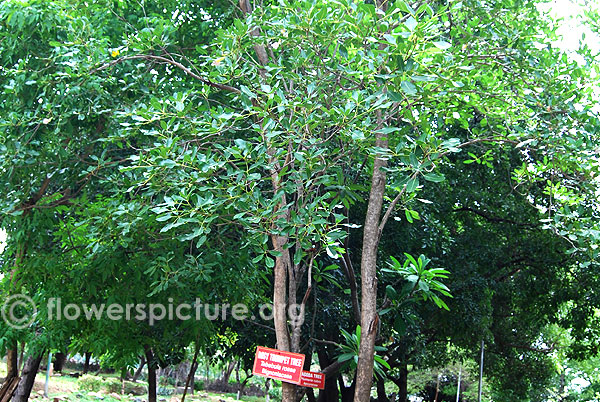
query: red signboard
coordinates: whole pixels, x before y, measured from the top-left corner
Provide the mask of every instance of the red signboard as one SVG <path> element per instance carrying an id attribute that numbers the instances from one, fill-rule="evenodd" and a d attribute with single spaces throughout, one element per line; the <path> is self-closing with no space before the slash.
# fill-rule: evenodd
<path id="1" fill-rule="evenodd" d="M 325 376 L 323 373 L 319 373 L 306 371 L 302 371 L 301 381 L 300 385 L 306 387 L 324 389 L 325 385 Z"/>
<path id="2" fill-rule="evenodd" d="M 256 352 L 253 370 L 253 374 L 274 379 L 296 384 L 301 384 L 302 369 L 304 364 L 305 356 L 300 354 L 282 351 L 258 346 Z"/>

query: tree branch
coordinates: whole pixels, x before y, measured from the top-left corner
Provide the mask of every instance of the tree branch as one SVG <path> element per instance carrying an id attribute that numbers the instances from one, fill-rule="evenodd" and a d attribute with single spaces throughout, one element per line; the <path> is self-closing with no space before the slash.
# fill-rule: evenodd
<path id="1" fill-rule="evenodd" d="M 96 72 L 104 70 L 124 61 L 138 59 L 158 62 L 174 66 L 183 71 L 190 76 L 209 86 L 230 92 L 236 93 L 240 93 L 240 90 L 234 87 L 224 84 L 216 83 L 205 78 L 195 73 L 189 68 L 182 64 L 172 59 L 160 56 L 139 54 L 140 55 L 124 56 L 91 70 L 90 73 L 92 74 Z"/>

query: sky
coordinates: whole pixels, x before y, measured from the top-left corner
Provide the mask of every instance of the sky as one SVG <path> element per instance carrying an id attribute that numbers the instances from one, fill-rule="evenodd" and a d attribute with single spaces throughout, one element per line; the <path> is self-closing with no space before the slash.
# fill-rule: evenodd
<path id="1" fill-rule="evenodd" d="M 585 42 L 594 52 L 600 52 L 600 41 L 597 35 L 586 26 L 581 23 L 579 16 L 583 15 L 584 10 L 591 7 L 600 8 L 600 0 L 587 0 L 587 5 L 581 0 L 577 1 L 573 0 L 555 0 L 542 4 L 538 6 L 540 10 L 547 11 L 554 19 L 558 19 L 562 18 L 563 20 L 559 22 L 559 28 L 556 32 L 564 38 L 560 41 L 555 43 L 557 47 L 567 51 L 576 51 L 583 34 L 585 34 Z"/>

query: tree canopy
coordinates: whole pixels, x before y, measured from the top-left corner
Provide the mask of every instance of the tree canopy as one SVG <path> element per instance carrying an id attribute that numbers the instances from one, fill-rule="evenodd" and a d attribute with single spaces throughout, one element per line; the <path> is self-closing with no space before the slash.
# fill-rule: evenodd
<path id="1" fill-rule="evenodd" d="M 598 357 L 598 177 L 597 55 L 583 45 L 576 59 L 555 46 L 557 23 L 541 12 L 538 1 L 511 0 L 446 2 L 282 0 L 262 4 L 196 1 L 10 1 L 0 4 L 0 227 L 7 231 L 7 247 L 0 255 L 1 303 L 23 293 L 39 307 L 32 321 L 22 329 L 0 324 L 0 348 L 11 360 L 19 340 L 35 358 L 47 350 L 90 352 L 118 368 L 133 367 L 142 353 L 163 365 L 179 362 L 190 344 L 207 351 L 219 348 L 249 368 L 257 344 L 305 354 L 328 375 L 328 384 L 319 399 L 370 401 L 373 380 L 383 401 L 386 381 L 397 385 L 399 400 L 406 401 L 408 373 L 476 358 L 481 340 L 487 345 L 486 376 L 493 400 L 549 400 L 558 378 L 568 365 L 584 371 Z M 245 304 L 253 316 L 264 303 L 273 304 L 273 319 L 161 320 L 53 319 L 49 299 L 80 305 L 101 304 Z M 283 382 L 284 402 L 315 395 Z M 30 390 L 17 391 L 17 400 L 27 400 Z"/>

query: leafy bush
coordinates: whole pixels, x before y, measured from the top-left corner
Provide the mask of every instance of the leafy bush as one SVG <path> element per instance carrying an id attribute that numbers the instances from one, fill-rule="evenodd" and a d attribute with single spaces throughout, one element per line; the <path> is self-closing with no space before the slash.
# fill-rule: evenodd
<path id="1" fill-rule="evenodd" d="M 78 386 L 80 390 L 91 392 L 98 392 L 102 388 L 103 382 L 102 378 L 97 376 L 89 375 L 82 375 L 78 380 Z"/>
<path id="2" fill-rule="evenodd" d="M 277 401 L 281 401 L 282 397 L 282 392 L 281 387 L 276 387 L 274 386 L 269 389 L 269 394 L 270 398 Z"/>
<path id="3" fill-rule="evenodd" d="M 113 393 L 120 394 L 122 390 L 122 382 L 116 379 L 110 379 L 105 382 L 105 384 L 106 388 L 109 393 Z"/>
<path id="4" fill-rule="evenodd" d="M 129 394 L 136 395 L 143 395 L 148 393 L 148 389 L 146 385 L 142 384 L 134 383 L 129 381 L 125 381 L 124 393 L 127 395 Z"/>
<path id="5" fill-rule="evenodd" d="M 203 391 L 204 389 L 204 381 L 194 381 L 193 386 L 194 387 L 194 391 Z"/>
<path id="6" fill-rule="evenodd" d="M 174 394 L 175 390 L 172 388 L 165 387 L 161 386 L 162 387 L 158 387 L 157 391 L 157 395 L 162 396 L 170 396 Z"/>

